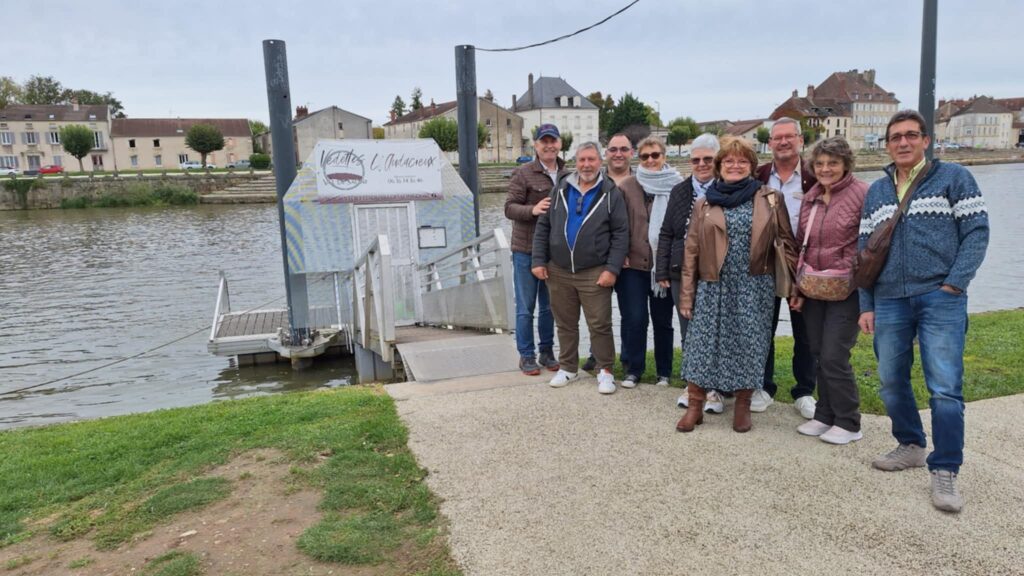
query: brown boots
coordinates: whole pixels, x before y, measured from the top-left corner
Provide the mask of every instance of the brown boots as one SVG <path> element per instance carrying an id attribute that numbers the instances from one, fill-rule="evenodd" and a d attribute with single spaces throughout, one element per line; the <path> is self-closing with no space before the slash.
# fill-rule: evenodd
<path id="1" fill-rule="evenodd" d="M 744 433 L 748 431 L 752 428 L 751 413 L 750 409 L 753 389 L 744 389 L 735 391 L 733 428 L 735 432 Z"/>
<path id="2" fill-rule="evenodd" d="M 691 432 L 695 427 L 703 422 L 704 406 L 706 398 L 706 391 L 695 384 L 690 383 L 687 390 L 688 396 L 688 406 L 686 412 L 676 425 L 676 430 L 682 432 Z M 749 407 L 749 395 L 748 397 L 748 409 Z"/>

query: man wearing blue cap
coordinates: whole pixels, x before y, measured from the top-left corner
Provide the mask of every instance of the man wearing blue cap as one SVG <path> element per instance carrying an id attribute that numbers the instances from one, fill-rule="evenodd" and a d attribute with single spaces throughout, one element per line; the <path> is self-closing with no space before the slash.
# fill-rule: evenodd
<path id="1" fill-rule="evenodd" d="M 514 273 L 516 316 L 516 343 L 520 358 L 519 367 L 525 375 L 539 375 L 542 367 L 551 371 L 557 371 L 560 365 L 553 353 L 554 325 L 546 282 L 535 277 L 531 272 L 531 258 L 535 225 L 539 217 L 549 211 L 551 191 L 560 177 L 568 173 L 563 160 L 558 157 L 562 144 L 558 128 L 552 124 L 543 124 L 536 129 L 534 145 L 536 158 L 516 169 L 511 178 L 505 208 L 505 216 L 513 222 L 511 245 Z M 535 349 L 533 323 L 535 311 L 539 307 L 537 325 L 540 346 Z"/>

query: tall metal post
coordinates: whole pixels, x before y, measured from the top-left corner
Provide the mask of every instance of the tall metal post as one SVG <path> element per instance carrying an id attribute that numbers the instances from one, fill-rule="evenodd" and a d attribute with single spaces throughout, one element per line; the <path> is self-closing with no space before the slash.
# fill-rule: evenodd
<path id="1" fill-rule="evenodd" d="M 284 196 L 297 174 L 292 130 L 290 90 L 285 42 L 280 40 L 263 40 L 263 46 L 273 158 L 273 170 L 276 181 L 277 202 L 281 245 L 292 346 L 299 346 L 309 334 L 307 289 L 305 276 L 300 274 L 292 275 L 289 268 L 284 206 Z"/>
<path id="2" fill-rule="evenodd" d="M 459 169 L 460 175 L 473 194 L 474 204 L 474 219 L 476 236 L 480 235 L 479 183 L 478 164 L 478 140 L 477 135 L 478 113 L 475 59 L 475 48 L 471 45 L 460 45 L 455 47 L 456 76 L 457 84 L 457 104 L 459 159 Z"/>
<path id="3" fill-rule="evenodd" d="M 933 158 L 935 139 L 935 117 L 936 56 L 937 34 L 937 0 L 924 0 L 922 36 L 921 63 L 918 110 L 925 120 L 927 132 L 931 136 L 926 155 L 929 161 Z"/>

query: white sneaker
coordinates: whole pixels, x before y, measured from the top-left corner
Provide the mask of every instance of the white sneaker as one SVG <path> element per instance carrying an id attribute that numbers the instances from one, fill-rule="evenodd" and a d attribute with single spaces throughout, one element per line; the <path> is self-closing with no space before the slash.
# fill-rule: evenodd
<path id="1" fill-rule="evenodd" d="M 599 394 L 611 394 L 616 391 L 616 387 L 613 375 L 605 369 L 601 369 L 597 376 Z"/>
<path id="2" fill-rule="evenodd" d="M 549 386 L 556 388 L 564 387 L 571 381 L 578 379 L 578 373 L 565 371 L 560 369 L 549 382 Z"/>
<path id="3" fill-rule="evenodd" d="M 688 392 L 684 389 L 683 393 L 678 397 L 677 402 L 677 406 L 683 408 L 688 408 Z"/>
<path id="4" fill-rule="evenodd" d="M 770 394 L 762 389 L 756 389 L 753 393 L 751 399 L 751 412 L 765 412 L 767 409 L 774 401 Z"/>
<path id="5" fill-rule="evenodd" d="M 809 420 L 813 418 L 815 414 L 816 402 L 812 396 L 808 395 L 796 399 L 794 402 L 794 407 L 804 418 Z"/>
<path id="6" fill-rule="evenodd" d="M 812 419 L 796 427 L 799 434 L 810 436 L 820 436 L 832 428 L 831 426 L 822 422 Z"/>
<path id="7" fill-rule="evenodd" d="M 818 437 L 823 441 L 832 444 L 843 445 L 862 439 L 863 435 L 861 431 L 853 432 L 844 429 L 837 426 L 833 426 L 827 431 Z"/>
<path id="8" fill-rule="evenodd" d="M 656 383 L 657 386 L 669 386 L 670 384 L 670 378 L 665 376 L 660 376 L 662 377 L 658 377 L 658 379 Z"/>
<path id="9" fill-rule="evenodd" d="M 639 377 L 635 375 L 626 375 L 620 384 L 623 388 L 632 389 L 636 387 L 639 381 Z"/>
<path id="10" fill-rule="evenodd" d="M 707 393 L 705 402 L 704 411 L 717 414 L 720 414 L 724 412 L 724 402 L 721 396 L 717 391 L 712 390 Z"/>

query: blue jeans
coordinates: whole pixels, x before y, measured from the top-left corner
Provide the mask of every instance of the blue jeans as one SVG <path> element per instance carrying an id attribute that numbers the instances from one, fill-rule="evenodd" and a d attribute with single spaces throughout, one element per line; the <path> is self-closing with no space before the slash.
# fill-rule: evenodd
<path id="1" fill-rule="evenodd" d="M 881 384 L 880 394 L 892 422 L 892 433 L 899 443 L 926 447 L 926 438 L 911 386 L 911 369 L 914 359 L 914 337 L 918 339 L 925 383 L 930 395 L 933 440 L 934 448 L 927 460 L 929 470 L 939 469 L 958 472 L 963 460 L 964 430 L 964 404 L 962 395 L 963 358 L 967 325 L 967 298 L 965 294 L 956 295 L 937 289 L 921 295 L 897 299 L 876 299 L 874 347 Z"/>
<path id="2" fill-rule="evenodd" d="M 673 306 L 671 297 L 655 298 L 651 289 L 651 273 L 627 268 L 622 270 L 616 281 L 615 287 L 621 320 L 620 328 L 621 348 L 620 358 L 623 364 L 628 367 L 627 374 L 642 376 L 646 369 L 646 357 L 648 328 L 651 323 L 654 327 L 654 342 L 657 376 L 671 376 L 673 340 L 672 313 Z"/>
<path id="3" fill-rule="evenodd" d="M 545 282 L 537 279 L 531 272 L 532 258 L 528 253 L 512 252 L 516 314 L 516 343 L 518 352 L 521 357 L 535 357 L 537 352 L 535 348 L 533 325 L 535 309 L 539 308 L 537 324 L 539 339 L 539 351 L 551 351 L 554 343 L 554 320 L 551 312 L 548 289 Z"/>

